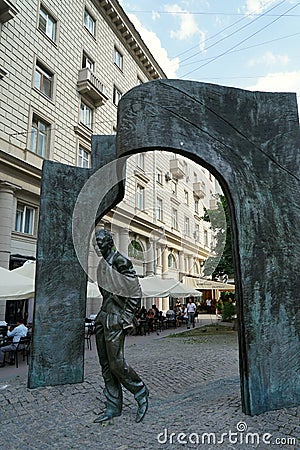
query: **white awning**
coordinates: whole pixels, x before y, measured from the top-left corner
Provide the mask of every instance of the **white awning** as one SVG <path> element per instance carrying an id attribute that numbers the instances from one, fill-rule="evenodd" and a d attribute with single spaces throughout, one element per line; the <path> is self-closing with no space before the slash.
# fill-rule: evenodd
<path id="1" fill-rule="evenodd" d="M 0 300 L 20 300 L 32 298 L 34 295 L 34 279 L 20 275 L 19 273 L 14 270 L 11 271 L 7 269 L 0 267 Z"/>
<path id="2" fill-rule="evenodd" d="M 172 289 L 179 285 L 179 281 L 171 278 L 169 279 L 163 279 L 157 276 L 153 275 L 154 276 L 143 277 L 145 278 L 138 278 L 142 289 L 143 294 L 143 298 L 156 297 L 165 297 L 169 296 Z"/>

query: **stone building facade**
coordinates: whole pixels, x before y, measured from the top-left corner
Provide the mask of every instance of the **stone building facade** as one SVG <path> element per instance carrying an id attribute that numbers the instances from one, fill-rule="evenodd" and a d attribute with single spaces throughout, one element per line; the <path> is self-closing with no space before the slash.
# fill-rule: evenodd
<path id="1" fill-rule="evenodd" d="M 0 0 L 0 243 L 0 266 L 12 269 L 28 259 L 35 257 L 38 225 L 40 186 L 43 160 L 49 159 L 71 165 L 86 167 L 90 166 L 92 134 L 115 134 L 117 129 L 117 106 L 122 95 L 136 85 L 160 78 L 166 78 L 165 74 L 116 0 L 81 0 L 74 2 L 61 2 L 57 0 Z M 172 154 L 159 151 L 132 156 L 127 163 L 128 173 L 125 200 L 102 220 L 104 225 L 112 230 L 119 248 L 131 256 L 140 275 L 155 273 L 164 277 L 200 276 L 202 263 L 210 254 L 211 236 L 209 226 L 200 220 L 204 206 L 209 207 L 216 188 L 215 180 L 207 170 Z M 161 250 L 161 241 L 150 239 L 155 229 L 163 236 L 165 252 Z M 143 256 L 146 249 L 153 253 L 153 258 L 145 263 Z M 0 301 L 0 320 L 5 317 L 5 301 Z"/>

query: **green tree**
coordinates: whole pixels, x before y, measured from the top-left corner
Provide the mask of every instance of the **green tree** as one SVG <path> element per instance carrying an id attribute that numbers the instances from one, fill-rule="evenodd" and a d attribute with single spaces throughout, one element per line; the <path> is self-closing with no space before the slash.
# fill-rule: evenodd
<path id="1" fill-rule="evenodd" d="M 225 273 L 230 277 L 234 275 L 234 271 L 231 236 L 230 220 L 228 204 L 224 195 L 217 195 L 217 207 L 214 209 L 205 209 L 204 216 L 201 218 L 205 221 L 210 222 L 213 231 L 215 235 L 215 245 L 212 252 L 221 258 L 215 268 L 216 258 L 213 257 L 209 258 L 204 267 L 204 275 L 207 276 L 211 275 L 214 277 L 221 273 Z M 220 224 L 225 224 L 225 226 L 220 226 Z M 224 236 L 225 238 L 225 247 L 224 244 Z"/>

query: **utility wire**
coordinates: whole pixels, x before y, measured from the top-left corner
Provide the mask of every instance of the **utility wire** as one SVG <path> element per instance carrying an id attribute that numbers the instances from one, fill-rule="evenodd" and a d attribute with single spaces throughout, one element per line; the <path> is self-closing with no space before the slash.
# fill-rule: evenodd
<path id="1" fill-rule="evenodd" d="M 230 25 L 224 28 L 215 34 L 207 38 L 206 41 L 207 42 L 214 38 L 220 34 L 231 28 L 242 21 L 246 20 L 247 16 L 243 15 L 243 17 L 239 19 Z M 178 54 L 173 57 L 178 57 L 196 48 L 200 48 L 198 44 L 186 50 L 185 51 Z"/>
<path id="2" fill-rule="evenodd" d="M 286 2 L 283 0 L 280 3 L 272 7 L 271 9 L 260 15 L 251 21 L 236 30 L 230 34 L 220 39 L 214 43 L 205 48 L 206 51 L 211 48 L 227 39 L 231 37 L 240 31 L 250 26 L 255 22 L 265 16 L 266 16 L 269 11 L 271 11 Z M 197 50 L 197 52 L 187 58 L 182 60 L 181 62 L 183 62 L 193 57 L 199 53 L 201 52 Z M 227 27 L 223 30 L 222 30 L 213 36 L 214 37 L 215 37 L 222 33 L 227 29 L 230 27 Z M 234 25 L 241 21 L 245 19 L 246 18 L 242 19 L 241 19 L 233 24 Z M 281 16 L 277 17 L 280 18 Z"/>
<path id="3" fill-rule="evenodd" d="M 246 50 L 264 45 L 278 41 L 289 38 L 294 37 L 300 35 L 300 32 L 284 36 L 274 39 L 263 42 L 238 49 L 232 51 L 228 51 L 228 54 L 239 52 Z M 181 66 L 183 67 L 194 64 L 198 63 L 201 61 L 211 60 L 215 57 L 213 56 L 211 57 L 210 57 L 195 61 L 184 64 Z"/>
<path id="4" fill-rule="evenodd" d="M 178 91 L 182 94 L 186 95 L 216 116 L 220 120 L 221 120 L 229 126 L 233 131 L 252 145 L 254 149 L 258 150 L 260 152 L 277 166 L 298 181 L 300 181 L 299 177 L 289 170 L 255 143 L 253 142 L 242 132 L 234 125 L 222 116 L 212 108 L 208 106 L 199 99 L 197 99 L 183 90 L 178 87 L 168 85 L 163 79 L 162 84 L 173 89 Z M 212 135 L 205 129 L 203 129 L 196 124 L 189 121 L 182 116 L 174 112 L 173 108 L 169 109 L 166 106 L 165 109 L 182 120 L 188 121 L 192 125 L 196 126 L 198 128 L 204 133 L 208 135 L 217 142 L 218 142 L 226 148 L 229 149 L 229 146 Z M 146 100 L 145 103 L 149 103 Z M 160 107 L 164 108 L 163 106 Z"/>
<path id="5" fill-rule="evenodd" d="M 261 9 L 259 7 L 255 12 L 248 15 L 242 14 L 233 14 L 229 13 L 226 15 L 238 15 L 238 16 L 242 15 L 242 18 L 239 19 L 232 24 L 224 28 L 215 34 L 207 38 L 206 43 L 220 34 L 225 32 L 227 29 L 231 28 L 242 21 L 246 20 L 250 16 L 256 16 L 254 15 L 262 16 L 260 15 L 262 14 L 257 12 Z M 178 54 L 173 57 L 174 58 L 178 57 L 187 53 L 194 49 L 199 47 L 199 45 L 196 45 Z M 182 12 L 175 13 L 171 11 L 166 12 L 172 14 L 195 14 L 207 14 L 198 12 L 195 13 L 186 11 Z M 133 12 L 141 12 L 139 13 L 145 12 L 147 13 L 152 11 L 127 11 L 128 13 Z M 265 13 L 264 14 L 268 13 L 278 6 L 279 5 L 276 5 Z M 210 15 L 220 14 L 221 13 L 206 13 Z M 269 1 L 271 2 L 266 3 L 266 6 L 270 4 L 272 4 L 272 0 Z M 160 12 L 158 13 L 162 13 L 164 12 Z"/>
<path id="6" fill-rule="evenodd" d="M 192 73 L 198 70 L 212 62 L 229 53 L 235 48 L 239 46 L 244 42 L 245 42 L 262 31 L 269 27 L 277 21 L 284 17 L 286 13 L 282 13 L 281 15 L 266 25 L 242 40 L 227 50 L 214 57 L 213 59 L 207 62 L 187 73 L 181 76 L 181 78 L 191 74 Z M 298 6 L 299 6 L 300 2 L 298 2 L 298 3 L 287 10 L 286 12 L 288 12 L 294 9 Z"/>
<path id="7" fill-rule="evenodd" d="M 66 131 L 73 130 L 74 132 L 74 125 L 69 126 L 65 127 L 58 125 L 54 123 L 53 126 L 49 126 L 46 131 L 51 131 L 55 130 L 60 131 Z M 10 138 L 15 137 L 17 138 L 17 136 L 26 135 L 26 136 L 37 132 L 35 131 L 37 130 L 31 131 L 24 130 L 19 132 L 9 133 L 6 135 Z M 117 121 L 110 120 L 108 121 L 96 121 L 92 123 L 92 126 L 103 124 L 115 124 L 116 122 Z M 80 124 L 77 121 L 76 125 Z M 90 128 L 91 134 L 93 132 Z M 84 124 L 83 127 L 87 127 Z"/>
<path id="8" fill-rule="evenodd" d="M 153 12 L 164 15 L 164 14 L 183 15 L 209 15 L 216 16 L 214 15 L 233 16 L 245 16 L 245 13 L 235 13 L 217 12 L 213 12 L 183 11 L 172 11 L 164 10 L 166 11 L 144 10 L 127 10 L 126 8 L 126 13 L 128 14 L 130 13 L 153 14 Z M 248 13 L 248 16 L 258 16 L 262 13 L 257 13 L 253 12 L 255 13 Z M 287 17 L 299 17 L 300 15 L 298 14 L 287 14 Z M 277 17 L 280 15 L 272 14 L 268 14 L 269 17 Z"/>

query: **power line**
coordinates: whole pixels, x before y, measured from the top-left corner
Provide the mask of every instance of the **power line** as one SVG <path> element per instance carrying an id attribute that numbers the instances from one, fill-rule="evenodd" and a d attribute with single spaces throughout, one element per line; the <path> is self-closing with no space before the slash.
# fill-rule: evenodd
<path id="1" fill-rule="evenodd" d="M 278 41 L 289 38 L 294 37 L 300 35 L 300 31 L 299 33 L 296 33 L 289 35 L 284 36 L 270 40 L 256 44 L 231 51 L 228 52 L 228 54 L 239 52 L 246 50 L 264 45 Z M 182 65 L 182 67 L 184 67 L 188 65 L 199 63 L 201 61 L 210 60 L 214 58 L 214 56 L 208 58 L 204 58 L 200 60 L 187 63 Z"/>
<path id="2" fill-rule="evenodd" d="M 214 57 L 213 59 L 205 63 L 193 70 L 181 76 L 184 77 L 188 75 L 189 75 L 197 70 L 198 70 L 219 58 L 231 52 L 232 50 L 259 33 L 267 28 L 273 24 L 281 18 L 285 16 L 286 13 L 282 13 L 281 15 L 266 25 L 242 40 L 227 50 Z M 298 2 L 298 3 L 287 10 L 286 12 L 288 12 L 294 9 L 298 6 L 299 6 L 300 2 Z"/>
<path id="3" fill-rule="evenodd" d="M 247 13 L 249 14 L 242 13 L 238 13 L 214 12 L 209 12 L 187 11 L 172 11 L 164 10 L 166 11 L 144 10 L 127 10 L 126 8 L 126 13 L 132 13 L 151 14 L 155 13 L 165 15 L 163 14 L 182 15 L 209 15 L 216 16 L 214 15 L 235 16 L 258 16 L 262 13 Z M 287 17 L 299 17 L 300 15 L 300 14 L 287 14 Z M 277 14 L 268 14 L 269 17 L 278 17 L 281 15 Z"/>
<path id="4" fill-rule="evenodd" d="M 54 122 L 53 126 L 48 126 L 47 131 L 66 131 L 73 130 L 74 132 L 74 125 L 68 126 L 66 127 L 58 125 Z M 36 131 L 31 131 L 25 130 L 19 132 L 15 131 L 14 133 L 9 133 L 6 135 L 10 138 L 25 135 L 23 136 L 27 136 L 31 134 L 36 133 Z M 92 123 L 92 126 L 106 124 L 115 124 L 116 122 L 117 121 L 110 120 L 108 121 L 96 121 Z M 92 129 L 91 131 L 91 135 L 93 133 Z"/>
<path id="5" fill-rule="evenodd" d="M 221 34 L 222 34 L 227 30 L 231 28 L 241 22 L 249 18 L 248 17 L 248 16 L 243 15 L 243 17 L 239 19 L 230 25 L 224 28 L 215 34 L 207 38 L 206 41 L 207 42 Z M 200 48 L 198 44 L 179 54 L 175 55 L 175 57 L 178 57 L 196 48 Z M 263 14 L 264 15 L 268 13 L 280 5 L 276 5 L 267 11 Z M 255 21 L 262 16 L 260 13 L 259 17 L 253 20 L 245 26 L 247 26 L 251 25 L 254 21 Z M 190 56 L 190 58 L 194 56 L 199 53 L 200 53 L 199 49 L 195 54 Z M 244 27 L 242 27 L 230 35 L 231 36 L 237 32 Z M 215 45 L 221 41 L 219 41 L 216 43 L 212 45 Z M 283 0 L 280 4 L 285 2 Z M 180 61 L 184 63 L 185 60 Z M 271 1 L 268 3 L 272 3 Z M 259 10 L 260 9 L 256 10 L 259 11 Z"/>
<path id="6" fill-rule="evenodd" d="M 208 46 L 205 50 L 207 50 L 222 42 L 227 39 L 231 37 L 240 31 L 250 26 L 255 22 L 261 18 L 266 16 L 268 11 L 271 11 L 286 2 L 283 0 L 280 3 L 274 6 L 269 10 L 262 14 L 257 17 L 250 22 L 249 22 L 245 25 L 244 25 L 225 37 L 222 38 L 216 42 Z M 193 57 L 199 53 L 201 53 L 199 51 L 185 59 L 180 62 L 183 62 Z M 224 31 L 223 29 L 212 37 L 215 37 L 222 33 L 227 29 L 230 27 L 226 27 Z M 244 18 L 232 24 L 235 25 L 242 20 L 244 20 Z"/>
<path id="7" fill-rule="evenodd" d="M 162 84 L 164 84 L 168 87 L 170 87 L 174 90 L 176 90 L 184 94 L 192 99 L 208 110 L 221 120 L 225 122 L 230 128 L 244 139 L 271 161 L 277 166 L 298 181 L 300 181 L 300 178 L 295 174 L 285 167 L 278 161 L 255 143 L 253 142 L 233 124 L 205 103 L 189 94 L 178 87 L 168 85 L 161 79 Z M 187 121 L 191 124 L 195 126 L 200 129 L 203 133 L 208 135 L 217 142 L 230 150 L 230 147 L 212 135 L 205 129 L 201 128 L 195 124 L 194 124 L 189 121 Z M 172 114 L 178 116 L 182 120 L 186 120 L 184 117 L 174 112 L 173 109 L 164 108 Z M 145 103 L 149 103 L 146 100 Z"/>

